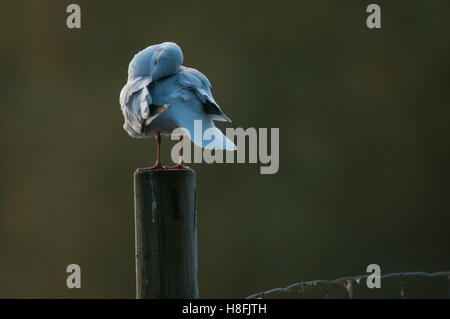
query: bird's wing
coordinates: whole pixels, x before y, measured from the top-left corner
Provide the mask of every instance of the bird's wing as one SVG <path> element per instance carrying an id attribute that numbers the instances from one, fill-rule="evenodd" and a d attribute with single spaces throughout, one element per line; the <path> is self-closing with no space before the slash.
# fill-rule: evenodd
<path id="1" fill-rule="evenodd" d="M 211 120 L 216 120 L 220 121 L 231 122 L 231 121 L 222 111 L 219 106 L 215 101 L 213 97 L 210 89 L 211 85 L 207 77 L 197 70 L 192 68 L 181 66 L 178 75 L 178 83 L 182 86 L 192 90 L 196 93 L 197 97 L 199 98 L 203 105 L 203 110 Z"/>
<path id="2" fill-rule="evenodd" d="M 152 82 L 151 77 L 147 76 L 141 76 L 134 79 L 128 81 L 121 91 L 119 101 L 121 106 L 123 107 L 129 104 L 131 96 L 135 93 L 145 88 Z M 145 98 L 147 99 L 149 104 L 151 104 L 151 96 L 147 89 Z M 149 111 L 144 106 L 143 112 L 142 112 L 145 116 Z"/>
<path id="3" fill-rule="evenodd" d="M 140 77 L 128 82 L 121 91 L 120 98 L 121 109 L 125 120 L 124 129 L 128 132 L 130 136 L 138 138 L 141 137 L 146 137 L 143 127 L 147 126 L 169 107 L 165 105 L 159 106 L 152 104 L 152 98 L 147 86 L 152 80 L 148 77 Z"/>

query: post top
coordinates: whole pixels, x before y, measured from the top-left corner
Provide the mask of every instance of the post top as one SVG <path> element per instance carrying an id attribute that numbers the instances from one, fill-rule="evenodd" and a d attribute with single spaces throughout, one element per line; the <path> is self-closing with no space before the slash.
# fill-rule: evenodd
<path id="1" fill-rule="evenodd" d="M 178 169 L 162 169 L 154 170 L 142 168 L 137 168 L 134 174 L 135 176 L 139 175 L 160 176 L 167 176 L 172 175 L 170 176 L 178 175 L 176 176 L 189 175 L 195 175 L 195 171 L 194 170 L 190 168 Z"/>

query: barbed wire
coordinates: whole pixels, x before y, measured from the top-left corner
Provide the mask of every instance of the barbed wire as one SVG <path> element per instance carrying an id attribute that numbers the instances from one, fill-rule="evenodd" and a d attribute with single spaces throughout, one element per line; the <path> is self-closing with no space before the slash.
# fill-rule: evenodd
<path id="1" fill-rule="evenodd" d="M 259 298 L 275 292 L 287 292 L 291 289 L 295 287 L 302 287 L 314 285 L 321 283 L 330 284 L 341 284 L 341 282 L 348 282 L 355 281 L 359 282 L 359 280 L 367 278 L 370 276 L 381 279 L 386 278 L 400 276 L 421 276 L 430 277 L 445 276 L 449 276 L 450 280 L 450 271 L 442 271 L 433 273 L 423 272 L 402 272 L 390 273 L 379 276 L 372 274 L 367 274 L 354 276 L 350 276 L 342 277 L 331 280 L 316 280 L 301 282 L 294 283 L 286 287 L 282 288 L 275 288 L 265 291 L 252 294 L 245 299 Z"/>

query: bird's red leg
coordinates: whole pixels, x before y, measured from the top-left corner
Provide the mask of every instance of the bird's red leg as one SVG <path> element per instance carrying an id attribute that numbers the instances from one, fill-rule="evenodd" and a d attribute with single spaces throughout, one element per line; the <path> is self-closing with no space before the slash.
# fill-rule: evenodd
<path id="1" fill-rule="evenodd" d="M 171 169 L 187 169 L 188 167 L 184 165 L 183 158 L 183 135 L 180 135 L 179 139 L 180 145 L 180 149 L 179 153 L 180 157 L 179 163 L 175 166 L 169 167 Z"/>
<path id="2" fill-rule="evenodd" d="M 159 132 L 158 132 L 156 136 L 157 148 L 157 160 L 154 166 L 150 168 L 153 170 L 162 169 L 166 169 L 166 167 L 162 165 L 160 158 L 161 139 L 161 136 Z"/>
<path id="3" fill-rule="evenodd" d="M 162 165 L 160 158 L 160 153 L 161 137 L 159 131 L 156 136 L 157 148 L 157 160 L 154 166 L 147 168 L 143 168 L 138 170 L 161 170 L 166 169 L 166 167 Z"/>

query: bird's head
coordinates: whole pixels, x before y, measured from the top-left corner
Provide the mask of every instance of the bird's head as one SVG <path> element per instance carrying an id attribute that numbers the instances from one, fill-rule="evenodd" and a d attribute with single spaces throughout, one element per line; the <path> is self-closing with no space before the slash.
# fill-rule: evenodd
<path id="1" fill-rule="evenodd" d="M 176 73 L 179 69 L 183 61 L 183 55 L 179 46 L 172 42 L 165 42 L 160 44 L 150 46 L 136 54 L 130 63 L 128 71 L 129 76 L 129 80 L 137 78 L 141 76 L 151 76 L 152 80 L 156 81 L 162 78 Z"/>
<path id="2" fill-rule="evenodd" d="M 160 44 L 155 52 L 152 57 L 150 68 L 151 72 L 151 76 L 154 81 L 156 81 L 164 77 L 175 74 L 179 69 L 183 61 L 183 55 L 181 50 L 179 46 L 172 42 L 165 42 Z"/>

